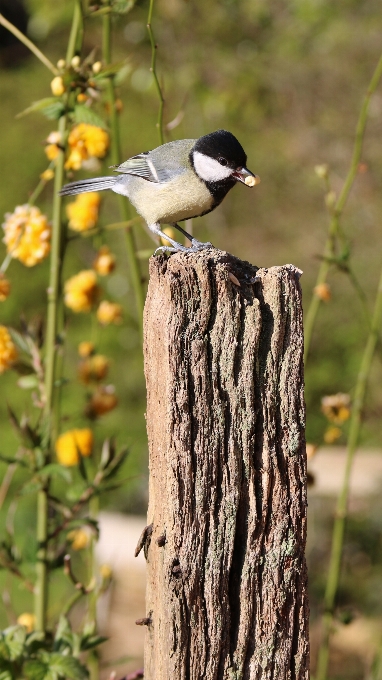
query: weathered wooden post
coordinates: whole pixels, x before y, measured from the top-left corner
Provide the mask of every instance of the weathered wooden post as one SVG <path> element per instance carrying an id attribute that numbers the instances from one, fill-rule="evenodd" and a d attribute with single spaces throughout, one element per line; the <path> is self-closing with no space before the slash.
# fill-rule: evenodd
<path id="1" fill-rule="evenodd" d="M 305 418 L 303 384 L 303 334 L 299 271 L 291 265 L 259 270 L 226 253 L 212 249 L 196 253 L 151 258 L 150 281 L 145 310 L 145 370 L 147 386 L 147 427 L 149 440 L 150 466 L 148 523 L 153 525 L 147 547 L 147 634 L 145 656 L 145 680 L 306 680 L 309 676 L 307 576 L 304 553 L 306 533 L 306 491 Z"/>

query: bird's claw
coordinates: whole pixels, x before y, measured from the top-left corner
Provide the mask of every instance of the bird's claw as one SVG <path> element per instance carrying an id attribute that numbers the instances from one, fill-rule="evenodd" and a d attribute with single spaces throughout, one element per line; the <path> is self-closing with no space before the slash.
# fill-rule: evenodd
<path id="1" fill-rule="evenodd" d="M 206 243 L 201 242 L 196 239 L 192 239 L 191 243 L 191 247 L 187 247 L 180 244 L 176 247 L 170 246 L 165 246 L 165 245 L 158 247 L 154 252 L 154 256 L 159 252 L 170 252 L 168 253 L 182 252 L 195 253 L 205 249 L 215 247 L 209 242 L 204 242 Z"/>

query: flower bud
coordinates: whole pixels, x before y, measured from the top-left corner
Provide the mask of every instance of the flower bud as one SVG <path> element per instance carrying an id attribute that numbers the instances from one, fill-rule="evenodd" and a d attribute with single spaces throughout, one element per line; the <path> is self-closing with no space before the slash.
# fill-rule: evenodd
<path id="1" fill-rule="evenodd" d="M 57 63 L 57 67 L 60 69 L 64 69 L 66 67 L 66 63 L 65 59 L 59 59 Z"/>
<path id="2" fill-rule="evenodd" d="M 80 63 L 80 57 L 77 55 L 73 57 L 71 61 L 71 66 L 76 69 L 77 68 L 79 67 Z"/>
<path id="3" fill-rule="evenodd" d="M 51 82 L 51 88 L 53 95 L 57 96 L 61 96 L 65 91 L 65 87 L 61 76 L 56 76 Z"/>
<path id="4" fill-rule="evenodd" d="M 317 176 L 322 179 L 326 179 L 328 176 L 329 170 L 329 166 L 326 164 L 319 164 L 321 165 L 316 165 L 314 169 Z"/>
<path id="5" fill-rule="evenodd" d="M 92 69 L 94 74 L 98 74 L 101 70 L 102 69 L 102 65 L 101 61 L 97 61 L 92 65 Z"/>

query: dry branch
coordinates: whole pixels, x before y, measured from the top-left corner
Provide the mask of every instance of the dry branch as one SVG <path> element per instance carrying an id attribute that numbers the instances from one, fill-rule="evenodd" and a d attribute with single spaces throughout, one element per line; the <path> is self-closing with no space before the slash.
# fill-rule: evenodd
<path id="1" fill-rule="evenodd" d="M 306 533 L 306 496 L 305 415 L 303 388 L 303 334 L 299 271 L 291 265 L 259 270 L 222 251 L 210 250 L 197 253 L 151 258 L 149 287 L 145 310 L 145 362 L 150 469 L 148 524 L 154 525 L 146 551 L 148 562 L 147 608 L 148 625 L 145 656 L 145 680 L 306 680 L 309 676 L 307 577 L 304 553 Z"/>

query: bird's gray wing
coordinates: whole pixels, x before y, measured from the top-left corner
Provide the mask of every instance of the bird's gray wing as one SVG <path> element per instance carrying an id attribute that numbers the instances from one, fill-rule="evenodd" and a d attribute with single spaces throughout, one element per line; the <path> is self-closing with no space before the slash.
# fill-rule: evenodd
<path id="1" fill-rule="evenodd" d="M 190 168 L 189 155 L 192 148 L 196 140 L 192 139 L 187 139 L 169 142 L 153 150 L 141 153 L 129 159 L 118 166 L 112 167 L 115 171 L 120 173 L 134 175 L 155 183 L 165 183 L 184 173 Z"/>
<path id="2" fill-rule="evenodd" d="M 144 152 L 131 158 L 117 166 L 112 166 L 115 172 L 137 176 L 151 182 L 158 183 L 169 181 L 172 177 L 171 170 L 161 167 L 157 168 L 150 156 L 150 152 Z"/>

